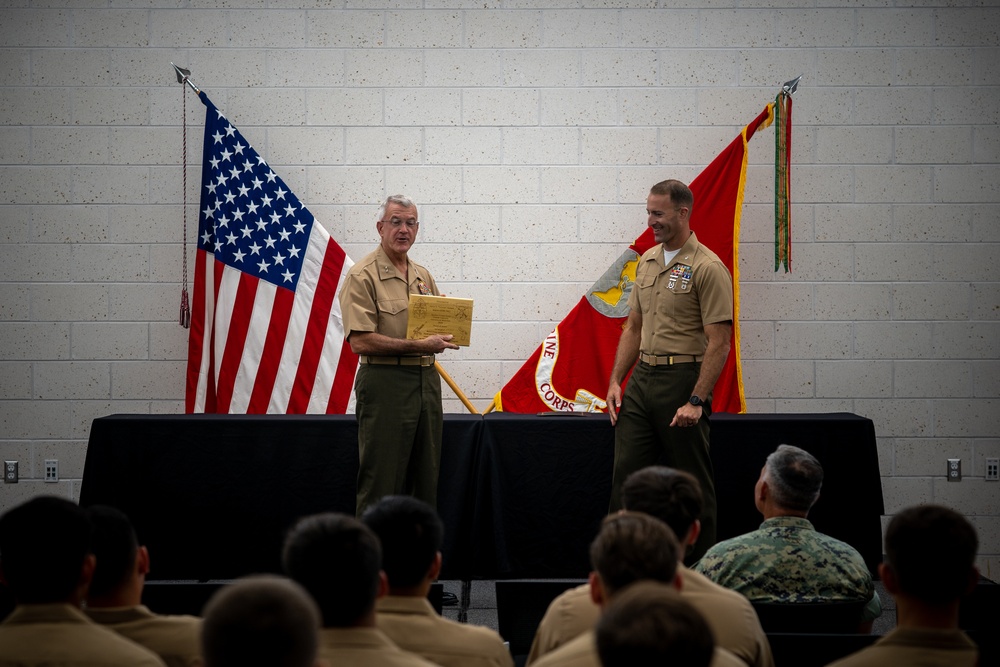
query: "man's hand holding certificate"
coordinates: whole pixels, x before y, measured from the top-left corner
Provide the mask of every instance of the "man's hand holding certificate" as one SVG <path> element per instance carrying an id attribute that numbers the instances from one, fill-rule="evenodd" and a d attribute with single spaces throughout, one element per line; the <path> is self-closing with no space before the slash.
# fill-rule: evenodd
<path id="1" fill-rule="evenodd" d="M 473 304 L 473 299 L 425 295 L 409 294 L 408 321 L 406 337 L 410 339 L 421 339 L 434 334 L 453 334 L 452 343 L 461 346 L 470 346 Z"/>

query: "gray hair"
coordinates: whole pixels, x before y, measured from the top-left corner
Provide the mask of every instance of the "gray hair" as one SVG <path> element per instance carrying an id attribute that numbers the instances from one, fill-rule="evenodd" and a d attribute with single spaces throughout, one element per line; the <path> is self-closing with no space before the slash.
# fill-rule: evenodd
<path id="1" fill-rule="evenodd" d="M 387 197 L 378 210 L 376 221 L 380 221 L 382 220 L 386 210 L 390 204 L 397 204 L 406 208 L 412 208 L 416 210 L 416 205 L 410 197 L 402 194 L 395 194 Z"/>
<path id="2" fill-rule="evenodd" d="M 766 478 L 776 504 L 785 509 L 807 512 L 818 499 L 824 476 L 822 466 L 815 457 L 798 447 L 783 444 L 767 457 L 765 466 Z"/>

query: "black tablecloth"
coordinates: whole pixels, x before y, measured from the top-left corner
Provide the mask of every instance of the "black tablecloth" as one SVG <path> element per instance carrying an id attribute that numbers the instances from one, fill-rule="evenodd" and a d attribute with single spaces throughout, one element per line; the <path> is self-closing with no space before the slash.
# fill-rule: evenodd
<path id="1" fill-rule="evenodd" d="M 297 517 L 320 511 L 353 512 L 358 461 L 356 421 L 351 416 L 114 415 L 93 421 L 80 500 L 83 505 L 103 503 L 116 506 L 128 513 L 152 555 L 151 579 L 228 580 L 251 572 L 280 572 L 280 546 L 285 532 Z M 582 577 L 589 571 L 587 548 L 608 508 L 614 434 L 606 415 L 520 415 L 497 413 L 483 416 L 446 414 L 438 508 L 446 526 L 443 579 L 489 579 L 513 577 Z M 827 474 L 821 497 L 810 516 L 819 530 L 855 545 L 873 571 L 881 558 L 881 518 L 883 507 L 873 422 L 851 414 L 735 415 L 716 414 L 712 419 L 712 453 L 718 489 L 720 540 L 756 528 L 762 520 L 753 505 L 753 488 L 766 455 L 781 443 L 795 444 L 818 456 Z"/>

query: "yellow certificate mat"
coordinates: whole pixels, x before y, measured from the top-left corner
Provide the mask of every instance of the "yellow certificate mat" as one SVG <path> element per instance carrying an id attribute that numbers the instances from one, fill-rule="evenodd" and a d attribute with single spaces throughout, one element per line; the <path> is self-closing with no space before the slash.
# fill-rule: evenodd
<path id="1" fill-rule="evenodd" d="M 470 346 L 473 305 L 473 299 L 411 294 L 409 295 L 407 339 L 421 339 L 434 334 L 453 334 L 452 342 L 460 346 Z"/>

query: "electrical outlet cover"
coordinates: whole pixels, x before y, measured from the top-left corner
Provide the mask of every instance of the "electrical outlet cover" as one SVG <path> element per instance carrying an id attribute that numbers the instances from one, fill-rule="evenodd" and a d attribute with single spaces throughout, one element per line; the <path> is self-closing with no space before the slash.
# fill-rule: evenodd
<path id="1" fill-rule="evenodd" d="M 1000 481 L 1000 458 L 986 458 L 985 462 L 986 466 L 985 480 L 989 481 Z"/>
<path id="2" fill-rule="evenodd" d="M 948 482 L 958 482 L 962 480 L 961 459 L 955 458 L 947 460 L 947 467 L 946 472 Z"/>

